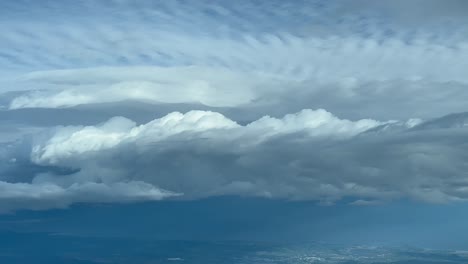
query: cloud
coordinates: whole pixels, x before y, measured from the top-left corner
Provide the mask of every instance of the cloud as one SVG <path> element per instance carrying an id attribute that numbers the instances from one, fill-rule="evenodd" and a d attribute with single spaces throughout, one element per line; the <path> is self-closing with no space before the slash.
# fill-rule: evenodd
<path id="1" fill-rule="evenodd" d="M 196 199 L 204 197 L 223 195 L 255 196 L 299 200 L 314 200 L 327 205 L 344 198 L 357 199 L 353 204 L 376 204 L 391 200 L 406 198 L 435 203 L 462 201 L 468 199 L 467 183 L 464 177 L 466 153 L 466 129 L 458 124 L 464 120 L 464 115 L 456 115 L 424 122 L 412 120 L 405 122 L 396 121 L 382 122 L 366 119 L 354 121 L 340 119 L 325 110 L 305 110 L 279 119 L 266 116 L 248 124 L 241 125 L 216 112 L 192 111 L 184 114 L 175 112 L 145 124 L 137 125 L 129 119 L 118 117 L 96 126 L 80 126 L 58 127 L 36 136 L 26 151 L 10 151 L 4 154 L 5 159 L 15 158 L 9 171 L 14 172 L 15 163 L 27 162 L 42 169 L 29 174 L 29 180 L 12 184 L 12 190 L 25 186 L 37 191 L 36 201 L 46 201 L 42 208 L 55 207 L 53 198 L 42 199 L 48 192 L 47 186 L 55 186 L 52 197 L 61 197 L 56 193 L 63 193 L 77 198 L 66 198 L 67 205 L 73 202 L 125 201 L 133 199 L 156 199 L 151 193 L 181 194 L 180 199 Z M 89 184 L 104 189 L 109 192 L 96 191 L 92 200 L 80 200 L 81 187 Z M 128 183 L 133 187 L 128 192 L 112 191 L 115 185 L 126 187 Z M 133 184 L 135 182 L 145 190 L 140 192 Z M 441 129 L 434 123 L 444 124 Z M 23 195 L 21 191 L 17 191 L 19 198 Z M 159 199 L 167 196 L 155 195 Z M 25 167 L 20 164 L 17 169 Z"/>
<path id="2" fill-rule="evenodd" d="M 67 107 L 85 104 L 116 102 L 130 100 L 157 103 L 199 103 L 209 106 L 237 106 L 248 103 L 257 98 L 255 88 L 260 89 L 262 80 L 256 80 L 247 74 L 238 74 L 234 72 L 221 69 L 198 67 L 104 67 L 98 68 L 71 70 L 62 70 L 30 73 L 24 78 L 29 82 L 44 83 L 50 87 L 62 87 L 57 91 L 37 91 L 14 98 L 10 104 L 10 109 L 27 108 L 35 107 L 44 108 Z"/>
<path id="3" fill-rule="evenodd" d="M 99 202 L 161 199 L 178 195 L 178 200 L 220 195 L 238 195 L 315 200 L 328 205 L 343 198 L 355 199 L 354 204 L 372 204 L 400 198 L 439 202 L 466 200 L 467 194 L 464 176 L 466 155 L 464 113 L 424 122 L 418 118 L 428 119 L 448 113 L 466 111 L 468 54 L 466 20 L 460 11 L 466 5 L 454 0 L 449 4 L 394 1 L 390 3 L 367 1 L 250 2 L 241 0 L 235 4 L 219 1 L 176 2 L 120 1 L 90 1 L 71 4 L 67 1 L 48 1 L 43 5 L 20 1 L 1 1 L 0 6 L 0 63 L 2 67 L 0 85 L 0 128 L 8 128 L 0 133 L 0 185 L 5 191 L 0 205 L 3 209 L 64 207 L 76 202 Z M 429 12 L 430 16 L 416 14 L 421 8 Z"/>
<path id="4" fill-rule="evenodd" d="M 45 6 L 34 6 L 27 9 L 21 3 L 11 2 L 5 3 L 5 10 L 12 10 L 0 26 L 3 33 L 0 43 L 1 54 L 0 59 L 5 67 L 5 77 L 0 80 L 0 91 L 27 91 L 5 101 L 3 107 L 12 109 L 33 108 L 62 108 L 130 101 L 158 104 L 200 104 L 214 108 L 236 108 L 252 114 L 255 119 L 264 115 L 280 116 L 306 108 L 324 108 L 347 118 L 404 119 L 414 117 L 431 117 L 452 112 L 465 111 L 468 51 L 464 23 L 445 27 L 441 30 L 423 25 L 421 16 L 416 16 L 420 8 L 431 11 L 435 23 L 463 9 L 457 0 L 444 5 L 432 1 L 428 4 L 397 2 L 389 4 L 372 1 L 330 1 L 252 3 L 248 1 L 232 4 L 223 2 L 203 1 L 195 3 L 183 3 L 112 1 L 104 3 L 97 1 L 93 3 L 75 3 L 72 10 L 67 3 L 51 2 Z M 417 28 L 397 19 L 401 11 L 414 15 Z"/>
<path id="5" fill-rule="evenodd" d="M 408 43 L 401 39 L 390 38 L 380 41 L 370 38 L 348 37 L 323 38 L 286 36 L 272 36 L 263 41 L 258 36 L 246 37 L 249 41 L 213 38 L 204 40 L 197 37 L 180 41 L 187 44 L 202 41 L 200 50 L 191 51 L 192 46 L 173 47 L 175 40 L 167 39 L 167 49 L 154 47 L 154 51 L 162 49 L 177 54 L 182 53 L 191 66 L 174 64 L 163 66 L 117 66 L 81 68 L 62 70 L 36 71 L 20 74 L 12 87 L 31 90 L 7 100 L 5 107 L 11 109 L 34 108 L 60 108 L 130 101 L 158 104 L 198 104 L 215 108 L 224 107 L 245 109 L 249 112 L 257 111 L 259 115 L 271 114 L 279 116 L 289 112 L 311 107 L 325 108 L 350 118 L 371 117 L 381 119 L 395 118 L 426 117 L 465 110 L 464 102 L 468 96 L 466 88 L 467 82 L 465 71 L 468 52 L 464 44 L 456 43 L 452 46 L 435 44 L 428 39 L 422 38 L 419 42 Z M 228 45 L 227 52 L 219 47 Z"/>
<path id="6" fill-rule="evenodd" d="M 215 195 L 247 195 L 280 197 L 285 195 L 267 186 L 260 186 L 265 179 L 260 174 L 258 180 L 253 173 L 244 171 L 252 161 L 247 158 L 253 152 L 270 141 L 296 134 L 304 134 L 305 139 L 322 140 L 344 140 L 383 123 L 371 120 L 352 121 L 340 119 L 323 110 L 304 110 L 298 113 L 287 115 L 281 119 L 266 116 L 256 121 L 243 126 L 215 112 L 203 111 L 191 111 L 184 114 L 175 112 L 141 125 L 137 125 L 131 120 L 121 117 L 115 117 L 97 126 L 77 126 L 59 127 L 36 134 L 33 139 L 20 145 L 14 143 L 5 148 L 2 158 L 10 161 L 3 165 L 3 173 L 14 174 L 18 177 L 4 177 L 3 188 L 11 190 L 1 199 L 13 199 L 31 201 L 32 205 L 17 205 L 26 208 L 66 206 L 75 202 L 97 202 L 157 199 L 183 194 L 185 199 L 190 199 Z M 56 200 L 60 200 L 64 202 L 56 206 Z M 85 198 L 79 198 L 90 189 Z M 227 166 L 224 173 L 222 166 Z"/>
<path id="7" fill-rule="evenodd" d="M 295 114 L 290 114 L 281 119 L 266 116 L 245 126 L 242 126 L 218 113 L 202 111 L 191 111 L 185 114 L 177 112 L 171 113 L 161 118 L 139 126 L 130 120 L 120 117 L 113 118 L 99 126 L 77 127 L 65 127 L 57 129 L 50 138 L 42 144 L 36 144 L 32 150 L 31 157 L 34 162 L 39 164 L 54 165 L 65 159 L 72 158 L 73 160 L 89 152 L 97 152 L 115 147 L 122 144 L 134 143 L 139 145 L 152 144 L 180 137 L 184 141 L 192 138 L 218 141 L 223 140 L 235 141 L 240 140 L 251 145 L 279 135 L 303 132 L 312 137 L 332 136 L 337 137 L 349 137 L 382 124 L 377 121 L 368 119 L 356 121 L 342 120 L 337 118 L 324 110 L 304 110 Z"/>
<path id="8" fill-rule="evenodd" d="M 73 203 L 90 203 L 95 202 L 99 203 L 112 202 L 129 202 L 154 200 L 158 200 L 179 195 L 174 193 L 159 189 L 148 183 L 136 181 L 107 184 L 91 182 L 73 184 L 67 187 L 63 187 L 52 183 L 41 183 L 37 184 L 25 183 L 11 183 L 0 181 L 0 212 L 6 212 L 11 210 L 24 209 L 31 209 L 36 210 L 52 208 L 64 208 Z"/>

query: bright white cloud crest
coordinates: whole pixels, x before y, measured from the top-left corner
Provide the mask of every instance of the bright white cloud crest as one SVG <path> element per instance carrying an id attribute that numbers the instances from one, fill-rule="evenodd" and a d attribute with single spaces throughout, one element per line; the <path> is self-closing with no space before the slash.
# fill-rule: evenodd
<path id="1" fill-rule="evenodd" d="M 246 143 L 254 144 L 275 136 L 301 132 L 313 137 L 326 137 L 330 136 L 346 138 L 382 124 L 373 120 L 361 120 L 354 122 L 347 120 L 341 120 L 322 109 L 316 111 L 310 110 L 304 110 L 299 113 L 287 115 L 281 119 L 269 117 L 264 117 L 245 126 L 242 126 L 218 113 L 199 111 L 192 111 L 185 114 L 175 112 L 137 127 L 131 120 L 120 117 L 114 118 L 97 127 L 71 127 L 59 128 L 52 137 L 43 144 L 34 146 L 32 150 L 32 161 L 39 164 L 52 165 L 60 164 L 60 160 L 70 158 L 78 159 L 87 152 L 97 152 L 112 148 L 124 143 L 141 143 L 141 145 L 163 142 L 174 136 L 183 135 L 182 141 L 189 140 L 193 137 L 210 140 L 233 141 L 241 140 Z"/>

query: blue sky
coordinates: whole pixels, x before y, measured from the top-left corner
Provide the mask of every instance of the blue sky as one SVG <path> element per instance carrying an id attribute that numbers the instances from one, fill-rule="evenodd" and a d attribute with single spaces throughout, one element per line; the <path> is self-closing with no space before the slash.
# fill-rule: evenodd
<path id="1" fill-rule="evenodd" d="M 320 217 L 309 214 L 291 217 L 306 217 L 314 225 L 327 220 L 327 210 L 339 212 L 340 219 L 324 229 L 322 237 L 332 236 L 332 229 L 347 223 L 348 218 L 365 221 L 366 216 L 354 212 L 366 211 L 377 225 L 367 231 L 375 238 L 386 222 L 374 210 L 402 214 L 420 207 L 411 219 L 431 215 L 407 222 L 407 229 L 419 242 L 425 239 L 419 226 L 439 228 L 438 235 L 455 230 L 427 219 L 446 211 L 450 218 L 464 219 L 455 212 L 464 207 L 468 198 L 467 155 L 468 44 L 468 6 L 465 1 L 368 1 L 129 1 L 125 0 L 91 1 L 6 1 L 0 3 L 0 169 L 0 213 L 9 213 L 21 210 L 40 210 L 38 218 L 47 216 L 48 210 L 84 214 L 80 206 L 111 204 L 114 208 L 135 206 L 143 216 L 153 203 L 161 205 L 201 203 L 207 211 L 217 199 L 229 207 L 230 199 L 265 200 L 258 208 L 277 203 L 278 211 L 268 209 L 272 219 L 295 206 L 313 207 Z M 398 235 L 384 234 L 387 240 L 406 242 L 404 218 L 398 218 Z M 222 218 L 217 225 L 235 230 L 238 223 Z M 349 237 L 364 230 L 350 227 L 340 235 Z M 256 220 L 255 209 L 244 212 L 253 215 L 243 220 L 242 225 Z M 292 219 L 284 231 L 297 226 L 298 220 Z M 215 214 L 228 214 L 227 210 L 214 206 Z M 462 238 L 454 238 L 453 246 L 465 243 Z M 47 224 L 34 231 L 48 231 Z M 312 230 L 305 224 L 299 224 L 303 230 Z M 236 237 L 226 230 L 226 239 Z M 72 232 L 67 227 L 57 232 Z"/>

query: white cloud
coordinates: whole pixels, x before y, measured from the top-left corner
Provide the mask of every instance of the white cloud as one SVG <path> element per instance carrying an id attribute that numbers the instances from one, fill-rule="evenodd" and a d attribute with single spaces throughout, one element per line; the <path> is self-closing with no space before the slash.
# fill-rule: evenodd
<path id="1" fill-rule="evenodd" d="M 10 105 L 11 109 L 30 107 L 49 108 L 74 106 L 84 104 L 115 102 L 129 100 L 141 101 L 155 103 L 199 103 L 209 106 L 236 106 L 249 103 L 256 98 L 256 94 L 262 80 L 255 80 L 248 74 L 237 74 L 226 70 L 200 67 L 173 67 L 169 68 L 157 67 L 107 67 L 77 70 L 66 70 L 46 72 L 34 72 L 25 77 L 28 82 L 42 82 L 53 87 L 63 87 L 57 91 L 34 92 L 13 99 Z"/>
<path id="2" fill-rule="evenodd" d="M 424 39 L 416 43 L 407 43 L 399 39 L 387 39 L 382 42 L 357 37 L 324 39 L 320 38 L 301 38 L 293 36 L 277 36 L 279 43 L 269 40 L 252 43 L 237 39 L 220 40 L 215 38 L 204 41 L 197 37 L 181 41 L 186 44 L 202 41 L 200 50 L 194 50 L 192 45 L 179 47 L 173 54 L 182 54 L 191 66 L 173 64 L 169 66 L 144 66 L 99 67 L 33 72 L 28 73 L 19 79 L 13 87 L 17 87 L 38 90 L 15 97 L 9 104 L 9 109 L 71 107 L 79 105 L 126 101 L 128 100 L 151 103 L 198 103 L 213 107 L 238 107 L 249 108 L 260 105 L 270 105 L 272 109 L 293 105 L 299 100 L 303 100 L 301 107 L 307 107 L 306 102 L 310 105 L 344 112 L 350 108 L 356 112 L 355 116 L 364 116 L 368 113 L 380 113 L 382 104 L 391 104 L 398 107 L 386 107 L 387 116 L 401 118 L 405 113 L 428 116 L 436 114 L 429 105 L 438 104 L 443 113 L 464 110 L 463 102 L 468 95 L 465 88 L 468 82 L 464 69 L 468 67 L 468 48 L 462 43 L 447 46 L 436 44 Z M 155 52 L 161 49 L 171 53 L 175 42 L 169 38 L 167 42 L 168 47 L 152 48 Z M 227 52 L 217 46 L 230 46 Z M 334 109 L 340 106 L 346 110 Z M 385 112 L 376 117 L 382 118 Z"/>
<path id="3" fill-rule="evenodd" d="M 64 208 L 74 203 L 84 203 L 127 202 L 138 201 L 159 200 L 170 197 L 178 196 L 179 194 L 172 193 L 158 188 L 148 183 L 136 181 L 122 182 L 107 184 L 91 182 L 83 183 L 76 183 L 66 187 L 61 186 L 54 183 L 11 183 L 0 181 L 0 213 L 6 212 L 10 210 L 25 209 L 33 209 L 35 210 L 53 208 Z"/>
<path id="4" fill-rule="evenodd" d="M 266 140 L 271 137 L 301 132 L 313 137 L 337 137 L 346 138 L 382 124 L 378 121 L 367 119 L 357 121 L 341 120 L 325 110 L 304 110 L 295 114 L 290 114 L 281 119 L 266 116 L 245 126 L 242 126 L 218 113 L 202 111 L 191 111 L 185 114 L 175 112 L 145 124 L 138 126 L 132 121 L 122 117 L 113 118 L 99 126 L 77 127 L 65 127 L 57 129 L 48 140 L 33 147 L 31 157 L 35 163 L 46 165 L 51 164 L 60 164 L 60 160 L 76 159 L 88 152 L 97 152 L 116 147 L 118 144 L 133 143 L 144 145 L 159 142 L 170 141 L 172 137 L 182 135 L 181 140 L 185 141 L 191 138 L 213 140 L 225 140 L 233 142 L 240 140 L 244 143 L 252 145 Z"/>
<path id="5" fill-rule="evenodd" d="M 418 4 L 380 4 L 363 1 L 356 3 L 272 3 L 260 4 L 245 2 L 236 4 L 205 2 L 160 4 L 120 2 L 110 2 L 105 5 L 99 2 L 91 4 L 77 4 L 75 12 L 57 2 L 48 7 L 35 7 L 36 12 L 19 20 L 7 19 L 0 27 L 2 33 L 0 47 L 8 81 L 0 81 L 0 91 L 25 90 L 36 90 L 16 97 L 6 105 L 12 109 L 29 108 L 60 108 L 131 100 L 140 102 L 161 103 L 200 103 L 207 106 L 251 109 L 268 105 L 257 116 L 268 114 L 276 116 L 306 108 L 324 108 L 349 118 L 371 117 L 378 119 L 420 117 L 427 117 L 465 110 L 468 80 L 464 70 L 468 67 L 468 51 L 464 23 L 445 31 L 418 30 L 401 26 L 395 27 L 389 20 L 400 12 L 385 14 L 383 6 L 419 8 Z M 456 13 L 459 2 L 444 11 L 439 8 L 430 8 L 433 13 Z M 61 16 L 47 16 L 52 9 L 62 10 Z M 333 17 L 343 17 L 344 23 L 337 23 Z M 66 17 L 66 23 L 56 23 L 60 17 Z M 361 8 L 377 11 L 370 15 Z M 441 5 L 433 1 L 425 7 Z"/>

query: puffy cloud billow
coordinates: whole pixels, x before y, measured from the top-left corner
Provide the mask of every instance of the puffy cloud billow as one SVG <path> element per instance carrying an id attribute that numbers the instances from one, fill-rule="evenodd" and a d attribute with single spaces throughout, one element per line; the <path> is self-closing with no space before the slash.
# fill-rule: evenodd
<path id="1" fill-rule="evenodd" d="M 468 76 L 468 26 L 465 1 L 371 1 L 211 1 L 47 1 L 41 3 L 7 0 L 0 3 L 0 193 L 0 210 L 63 208 L 75 203 L 125 202 L 168 199 L 195 199 L 224 195 L 257 196 L 275 199 L 310 200 L 329 205 L 342 200 L 354 205 L 377 205 L 400 198 L 437 203 L 466 201 L 468 192 L 468 181 L 466 176 Z"/>

